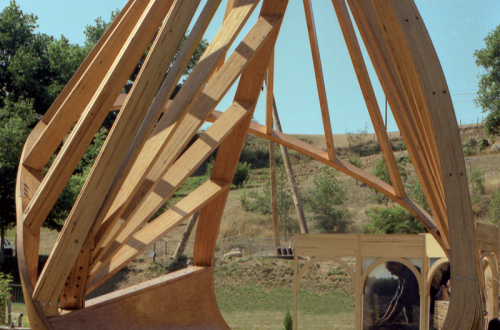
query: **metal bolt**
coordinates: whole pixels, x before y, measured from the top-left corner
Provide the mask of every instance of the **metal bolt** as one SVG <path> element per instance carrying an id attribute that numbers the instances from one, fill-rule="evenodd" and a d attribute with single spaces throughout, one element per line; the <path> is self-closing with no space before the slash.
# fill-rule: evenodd
<path id="1" fill-rule="evenodd" d="M 46 303 L 42 302 L 42 306 L 45 306 L 45 304 Z"/>
<path id="2" fill-rule="evenodd" d="M 459 280 L 460 280 L 460 276 L 457 276 L 456 279 Z"/>
<path id="3" fill-rule="evenodd" d="M 78 299 L 75 299 L 76 302 L 78 302 Z"/>
<path id="4" fill-rule="evenodd" d="M 78 242 L 78 240 L 75 240 L 75 244 L 79 243 Z"/>
<path id="5" fill-rule="evenodd" d="M 48 305 L 51 306 L 52 304 L 53 303 L 49 302 Z"/>
<path id="6" fill-rule="evenodd" d="M 470 280 L 474 280 L 474 277 L 472 276 L 470 276 Z"/>

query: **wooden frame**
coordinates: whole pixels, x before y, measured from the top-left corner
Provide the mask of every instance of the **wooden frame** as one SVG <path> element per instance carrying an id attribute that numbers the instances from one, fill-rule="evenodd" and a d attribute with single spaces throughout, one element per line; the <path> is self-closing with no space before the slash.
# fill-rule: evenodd
<path id="1" fill-rule="evenodd" d="M 327 261 L 332 261 L 342 266 L 351 277 L 355 299 L 355 330 L 363 330 L 363 296 L 367 278 L 375 268 L 388 261 L 394 261 L 406 265 L 415 275 L 419 283 L 420 305 L 420 329 L 429 330 L 430 288 L 432 280 L 439 266 L 450 262 L 436 240 L 430 234 L 410 235 L 366 235 L 344 234 L 296 234 L 294 240 L 295 249 L 294 258 L 293 297 L 293 326 L 294 330 L 302 328 L 298 319 L 298 296 L 300 288 L 300 283 L 307 270 L 316 263 Z M 500 230 L 493 226 L 477 223 L 477 233 L 483 233 L 478 246 L 479 252 L 482 257 L 482 278 L 489 278 L 489 293 L 487 297 L 487 310 L 489 319 L 498 317 L 498 296 L 499 292 L 498 277 L 498 259 L 500 236 Z M 409 258 L 421 260 L 421 272 L 407 260 Z M 349 266 L 341 257 L 350 259 L 355 263 L 354 267 Z M 299 270 L 299 257 L 308 259 Z M 431 259 L 438 259 L 431 265 Z M 366 261 L 372 261 L 367 267 Z"/>
<path id="2" fill-rule="evenodd" d="M 434 239 L 422 242 L 395 236 L 371 242 L 368 236 L 344 236 L 340 241 L 350 241 L 348 250 L 328 241 L 323 244 L 360 260 L 368 250 L 384 258 L 399 258 L 385 255 L 388 246 L 412 244 L 413 253 L 424 259 L 436 251 L 451 258 L 454 290 L 445 329 L 474 330 L 483 326 L 484 266 L 498 265 L 498 233 L 482 225 L 474 226 L 461 145 L 450 95 L 434 48 L 413 0 L 332 0 L 373 125 L 389 170 L 392 186 L 335 157 L 326 93 L 311 0 L 303 0 L 327 146 L 326 152 L 273 129 L 271 109 L 274 101 L 274 49 L 288 0 L 264 0 L 259 16 L 248 34 L 227 59 L 225 55 L 258 4 L 258 0 L 228 0 L 222 25 L 210 45 L 174 100 L 168 100 L 193 52 L 222 0 L 208 0 L 173 66 L 169 69 L 172 58 L 199 4 L 200 0 L 130 0 L 28 138 L 21 157 L 16 186 L 18 256 L 23 290 L 31 326 L 40 330 L 61 329 L 106 328 L 111 323 L 116 323 L 117 313 L 130 314 L 128 328 L 155 329 L 163 325 L 179 328 L 204 328 L 228 329 L 215 304 L 211 271 L 218 229 L 232 178 L 246 133 L 250 133 L 294 149 L 365 183 L 402 205 L 422 222 Z M 200 216 L 195 244 L 194 268 L 133 289 L 96 301 L 85 302 L 85 295 L 126 264 L 133 256 L 199 208 Z M 109 110 L 121 111 L 41 274 L 37 274 L 40 228 Z M 389 103 L 432 211 L 432 217 L 406 196 L 361 52 L 354 28 L 356 24 Z M 209 181 L 147 227 L 140 229 L 152 212 L 175 192 L 212 151 L 218 147 L 219 152 Z M 129 304 L 142 299 L 156 301 L 155 293 L 167 288 L 182 297 L 182 304 L 170 306 L 165 315 L 143 325 Z M 120 91 L 155 33 L 156 40 L 129 95 L 120 95 Z M 266 126 L 251 123 L 251 118 L 267 73 L 268 80 Z M 213 110 L 239 77 L 239 83 L 233 104 L 223 113 Z M 216 123 L 179 158 L 180 153 L 205 120 Z M 200 304 L 199 322 L 191 323 L 179 316 L 184 315 L 183 304 Z M 69 131 L 70 133 L 47 174 L 43 177 L 43 169 Z M 327 252 L 316 252 L 317 261 L 331 255 Z M 362 274 L 362 266 L 357 264 L 351 273 Z M 424 282 L 429 270 L 425 266 L 421 273 Z M 194 299 L 194 293 L 202 293 L 203 299 Z M 361 322 L 358 309 L 356 327 Z M 62 310 L 56 305 L 60 297 Z M 361 291 L 357 285 L 357 300 Z"/>

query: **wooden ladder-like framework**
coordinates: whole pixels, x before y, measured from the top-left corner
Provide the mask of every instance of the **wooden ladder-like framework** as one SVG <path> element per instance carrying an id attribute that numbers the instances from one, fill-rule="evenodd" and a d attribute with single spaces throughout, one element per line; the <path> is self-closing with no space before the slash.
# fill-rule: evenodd
<path id="1" fill-rule="evenodd" d="M 228 0 L 223 23 L 201 59 L 175 98 L 167 103 L 197 45 L 222 0 L 207 0 L 173 66 L 168 69 L 201 0 L 130 0 L 27 139 L 19 166 L 16 194 L 19 266 L 31 327 L 38 329 L 228 329 L 214 298 L 212 270 L 218 229 L 235 169 L 247 132 L 298 151 L 359 180 L 389 197 L 415 215 L 439 243 L 451 260 L 453 295 L 444 329 L 480 329 L 483 324 L 482 288 L 466 171 L 455 114 L 443 72 L 427 31 L 413 0 L 332 0 L 390 176 L 392 186 L 336 157 L 311 1 L 303 0 L 327 146 L 325 151 L 273 129 L 272 115 L 274 47 L 287 6 L 288 0 L 263 0 L 258 20 L 226 60 L 229 48 L 256 7 L 259 0 Z M 88 301 L 84 297 L 199 209 L 201 211 L 195 241 L 193 267 Z M 41 273 L 37 270 L 41 227 L 110 109 L 121 110 Z M 407 197 L 356 35 L 350 12 L 353 17 L 391 108 L 432 211 L 432 217 Z M 145 223 L 218 146 L 219 151 L 209 180 L 149 224 Z M 124 96 L 120 92 L 155 33 L 156 38 L 130 93 Z M 250 121 L 267 74 L 266 126 Z M 239 81 L 233 103 L 223 113 L 214 109 L 239 77 Z M 205 121 L 214 122 L 200 138 L 182 154 L 189 141 Z M 62 146 L 46 175 L 42 171 L 64 140 Z"/>

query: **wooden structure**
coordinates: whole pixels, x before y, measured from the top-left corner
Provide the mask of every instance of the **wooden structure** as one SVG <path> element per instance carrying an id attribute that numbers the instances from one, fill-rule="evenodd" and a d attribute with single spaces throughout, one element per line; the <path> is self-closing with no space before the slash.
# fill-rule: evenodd
<path id="1" fill-rule="evenodd" d="M 293 296 L 293 329 L 306 329 L 301 325 L 298 315 L 298 298 L 301 281 L 309 268 L 318 262 L 332 261 L 341 266 L 349 275 L 352 281 L 355 300 L 355 330 L 363 329 L 364 312 L 363 307 L 363 300 L 367 279 L 375 268 L 389 261 L 393 261 L 401 263 L 408 267 L 415 275 L 419 284 L 420 306 L 420 329 L 429 330 L 432 279 L 440 265 L 450 262 L 440 245 L 430 234 L 412 235 L 368 235 L 346 234 L 295 234 L 295 242 Z M 498 283 L 498 262 L 500 235 L 499 229 L 495 227 L 478 223 L 476 227 L 478 235 L 478 251 L 482 259 L 481 274 L 485 286 L 486 298 L 486 308 L 489 319 L 498 317 L 499 312 L 498 305 L 499 288 Z M 308 257 L 306 261 L 299 270 L 299 257 Z M 354 266 L 347 264 L 347 257 Z M 455 291 L 453 287 L 453 296 Z"/>
<path id="2" fill-rule="evenodd" d="M 273 51 L 288 0 L 263 0 L 258 19 L 249 23 L 252 27 L 226 59 L 231 45 L 257 6 L 258 0 L 228 0 L 223 23 L 199 62 L 173 101 L 167 102 L 221 1 L 208 0 L 199 14 L 179 55 L 170 67 L 182 37 L 193 19 L 201 0 L 129 0 L 126 5 L 30 135 L 25 145 L 19 167 L 16 190 L 18 254 L 22 283 L 31 326 L 37 329 L 109 329 L 125 327 L 129 329 L 190 328 L 228 329 L 216 306 L 212 281 L 213 258 L 218 229 L 235 168 L 247 133 L 254 134 L 302 153 L 357 179 L 391 198 L 418 218 L 451 259 L 454 294 L 444 329 L 479 329 L 484 322 L 479 257 L 461 144 L 449 91 L 438 59 L 422 19 L 413 0 L 338 0 L 332 0 L 391 179 L 390 185 L 336 157 L 311 1 L 304 0 L 305 11 L 327 146 L 326 152 L 273 129 L 269 106 L 265 126 L 250 122 L 272 58 Z M 159 239 L 199 209 L 200 213 L 195 242 L 193 268 L 86 302 L 85 296 Z M 119 115 L 41 273 L 37 273 L 40 228 L 110 109 L 120 109 Z M 433 218 L 406 196 L 355 32 L 354 23 L 358 29 L 394 115 L 432 211 Z M 209 180 L 150 224 L 142 226 L 218 146 L 219 151 Z M 120 92 L 155 34 L 156 38 L 129 95 L 120 96 Z M 239 77 L 233 104 L 223 112 L 213 110 Z M 215 122 L 201 137 L 181 155 L 187 143 L 205 121 Z M 46 164 L 58 152 L 47 173 L 42 175 Z M 269 77 L 268 88 L 272 88 L 273 78 Z M 168 300 L 161 294 L 168 291 Z"/>

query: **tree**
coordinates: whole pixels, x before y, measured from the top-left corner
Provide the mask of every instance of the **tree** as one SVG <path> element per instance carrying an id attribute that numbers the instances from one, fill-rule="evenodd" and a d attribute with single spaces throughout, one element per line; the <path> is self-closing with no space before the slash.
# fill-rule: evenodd
<path id="1" fill-rule="evenodd" d="M 475 100 L 476 105 L 482 108 L 483 113 L 487 113 L 484 125 L 486 134 L 496 135 L 500 135 L 500 24 L 496 29 L 489 33 L 485 39 L 485 48 L 475 51 L 474 55 L 477 66 L 484 68 L 484 73 L 480 75 L 477 96 Z"/>
<path id="2" fill-rule="evenodd" d="M 22 100 L 32 100 L 34 110 L 40 115 L 44 114 L 76 70 L 89 51 L 77 45 L 71 45 L 62 35 L 60 41 L 51 36 L 34 32 L 38 26 L 36 22 L 38 17 L 33 14 L 25 14 L 13 0 L 0 14 L 0 106 L 4 106 L 7 99 L 13 102 L 18 102 Z"/>
<path id="3" fill-rule="evenodd" d="M 338 181 L 334 170 L 324 165 L 321 172 L 313 178 L 315 189 L 311 191 L 307 197 L 307 204 L 310 211 L 314 214 L 315 228 L 323 233 L 340 233 L 344 232 L 347 226 L 352 222 L 349 218 L 349 213 L 343 206 L 347 199 L 347 189 Z"/>
<path id="4" fill-rule="evenodd" d="M 7 99 L 4 107 L 0 108 L 0 238 L 0 264 L 2 264 L 4 259 L 4 242 L 5 232 L 15 226 L 16 222 L 15 193 L 15 188 L 17 169 L 20 156 L 24 143 L 30 132 L 29 126 L 36 121 L 37 116 L 33 109 L 33 105 L 31 101 L 20 101 L 15 103 Z"/>
<path id="5" fill-rule="evenodd" d="M 365 225 L 364 230 L 365 233 L 378 234 L 413 234 L 424 233 L 426 232 L 424 226 L 408 211 L 400 206 L 393 208 L 372 208 L 367 211 L 368 217 L 372 219 L 370 222 Z"/>
<path id="6" fill-rule="evenodd" d="M 388 170 L 384 158 L 382 157 L 375 162 L 373 169 L 373 174 L 378 178 L 387 183 L 391 185 L 391 182 Z M 400 158 L 397 163 L 399 174 L 405 182 L 408 178 L 408 172 L 406 169 L 406 158 Z M 379 192 L 375 191 L 375 198 L 379 204 L 384 204 L 388 205 L 389 197 Z"/>

